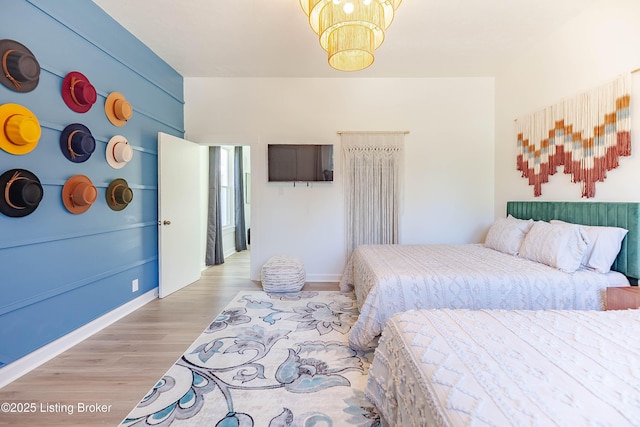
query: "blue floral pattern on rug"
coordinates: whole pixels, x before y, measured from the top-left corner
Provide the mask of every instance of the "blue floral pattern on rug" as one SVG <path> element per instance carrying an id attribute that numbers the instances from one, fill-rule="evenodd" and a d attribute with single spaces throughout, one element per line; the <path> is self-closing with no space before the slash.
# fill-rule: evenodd
<path id="1" fill-rule="evenodd" d="M 302 291 L 291 293 L 240 292 L 122 422 L 121 426 L 205 425 L 222 427 L 281 426 L 354 426 L 371 427 L 380 426 L 380 418 L 374 407 L 366 401 L 363 393 L 373 353 L 353 350 L 348 346 L 347 335 L 358 314 L 354 295 L 350 293 Z"/>

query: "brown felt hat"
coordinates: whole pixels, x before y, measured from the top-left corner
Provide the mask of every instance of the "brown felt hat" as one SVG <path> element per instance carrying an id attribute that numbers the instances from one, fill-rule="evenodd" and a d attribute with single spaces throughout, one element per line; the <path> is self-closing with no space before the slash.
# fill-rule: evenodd
<path id="1" fill-rule="evenodd" d="M 81 214 L 85 212 L 90 208 L 97 198 L 97 190 L 96 188 L 88 177 L 84 175 L 74 175 L 67 180 L 62 190 L 62 200 L 64 205 L 68 211 L 74 214 Z"/>
<path id="2" fill-rule="evenodd" d="M 25 93 L 34 90 L 37 86 L 39 82 L 40 71 L 40 66 L 37 60 L 31 51 L 24 45 L 14 40 L 6 39 L 0 40 L 0 55 L 2 71 L 0 74 L 0 83 L 13 91 Z"/>

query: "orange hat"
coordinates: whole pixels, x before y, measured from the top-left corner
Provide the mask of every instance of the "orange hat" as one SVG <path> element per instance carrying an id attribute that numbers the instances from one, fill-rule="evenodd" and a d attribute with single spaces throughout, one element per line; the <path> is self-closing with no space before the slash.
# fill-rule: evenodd
<path id="1" fill-rule="evenodd" d="M 133 113 L 133 109 L 130 103 L 126 101 L 125 96 L 118 92 L 112 92 L 107 96 L 105 103 L 105 113 L 110 122 L 114 125 L 120 127 L 124 126 L 131 117 Z"/>
<path id="2" fill-rule="evenodd" d="M 80 214 L 85 212 L 90 208 L 97 198 L 97 190 L 96 188 L 88 177 L 84 175 L 74 175 L 67 180 L 62 189 L 62 200 L 64 205 L 68 211 L 74 214 Z"/>

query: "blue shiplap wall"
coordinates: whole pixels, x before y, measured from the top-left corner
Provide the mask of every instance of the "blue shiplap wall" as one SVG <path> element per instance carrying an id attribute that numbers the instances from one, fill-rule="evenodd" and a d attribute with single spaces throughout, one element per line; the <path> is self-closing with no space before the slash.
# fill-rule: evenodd
<path id="1" fill-rule="evenodd" d="M 27 155 L 17 156 L 0 150 L 0 174 L 12 168 L 27 168 L 38 176 L 44 188 L 44 197 L 35 213 L 22 218 L 10 218 L 0 214 L 0 366 L 8 364 L 118 307 L 158 286 L 157 213 L 157 133 L 162 132 L 181 137 L 184 133 L 183 108 L 183 78 L 90 0 L 0 0 L 0 39 L 14 39 L 24 44 L 34 53 L 42 69 L 38 87 L 30 93 L 17 93 L 0 85 L 0 104 L 17 103 L 29 108 L 40 120 L 42 136 L 37 147 Z M 69 71 L 78 71 L 87 76 L 98 92 L 98 100 L 87 114 L 75 113 L 64 104 L 61 95 L 61 82 Z M 64 157 L 59 147 L 59 137 L 63 128 L 70 123 L 82 123 L 92 131 L 98 145 L 89 160 L 83 163 L 72 163 Z M 86 174 L 98 189 L 98 199 L 86 213 L 74 216 L 64 208 L 61 198 L 62 186 L 74 174 Z M 113 90 L 123 93 L 134 109 L 133 118 L 123 127 L 116 127 L 109 122 L 104 112 L 104 100 Z M 106 162 L 105 153 L 106 144 L 113 135 L 124 135 L 135 149 L 133 159 L 121 170 L 112 169 Z M 121 212 L 110 210 L 105 201 L 106 186 L 115 178 L 125 178 L 134 192 L 134 200 Z M 132 292 L 131 283 L 134 278 L 139 280 L 139 292 Z"/>

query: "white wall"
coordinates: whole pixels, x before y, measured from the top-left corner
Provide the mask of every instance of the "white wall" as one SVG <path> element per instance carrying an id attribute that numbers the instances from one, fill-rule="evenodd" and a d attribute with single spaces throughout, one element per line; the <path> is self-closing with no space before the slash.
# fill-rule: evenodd
<path id="1" fill-rule="evenodd" d="M 337 130 L 366 131 L 409 131 L 405 141 L 405 167 L 400 239 L 402 243 L 480 242 L 493 219 L 494 185 L 494 78 L 362 79 L 349 77 L 328 79 L 310 78 L 227 78 L 221 79 L 185 78 L 185 126 L 187 139 L 204 143 L 242 144 L 251 146 L 252 199 L 251 204 L 251 279 L 259 279 L 260 267 L 271 255 L 288 254 L 300 257 L 305 264 L 308 281 L 338 281 L 345 263 L 342 153 Z M 267 183 L 266 146 L 270 143 L 314 143 L 335 145 L 334 183 L 294 184 Z"/>
<path id="2" fill-rule="evenodd" d="M 587 8 L 582 14 L 539 42 L 532 48 L 523 50 L 522 56 L 514 59 L 496 78 L 496 193 L 495 212 L 496 216 L 504 215 L 507 200 L 563 200 L 572 201 L 581 199 L 581 184 L 571 183 L 570 176 L 563 174 L 560 168 L 548 183 L 542 185 L 542 197 L 533 198 L 533 189 L 516 169 L 516 135 L 514 119 L 541 109 L 599 86 L 614 79 L 623 73 L 640 68 L 640 0 L 605 0 Z M 596 183 L 596 194 L 592 201 L 640 201 L 640 157 L 637 153 L 638 146 L 635 141 L 640 133 L 639 95 L 640 91 L 640 73 L 634 73 L 632 80 L 632 156 L 621 157 L 619 167 L 609 172 L 604 183 Z"/>

